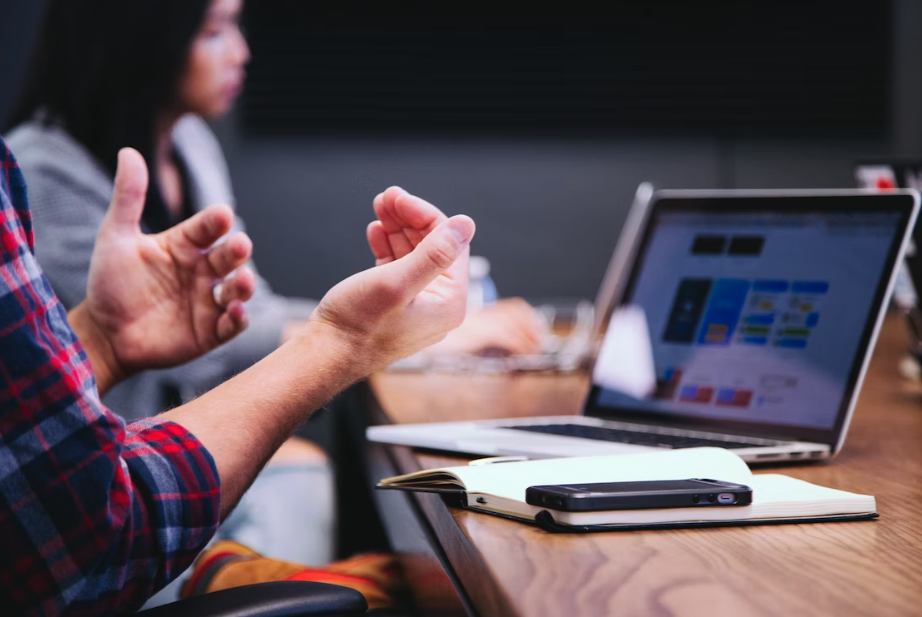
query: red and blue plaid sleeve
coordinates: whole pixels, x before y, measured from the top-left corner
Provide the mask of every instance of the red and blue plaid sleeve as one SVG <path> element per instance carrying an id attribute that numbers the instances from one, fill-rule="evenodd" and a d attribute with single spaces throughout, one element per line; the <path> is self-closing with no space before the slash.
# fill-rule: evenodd
<path id="1" fill-rule="evenodd" d="M 33 239 L 24 180 L 11 154 L 0 139 L 0 603 L 0 613 L 15 615 L 115 615 L 135 610 L 156 591 L 181 573 L 211 538 L 219 522 L 220 486 L 214 462 L 199 440 L 177 424 L 148 420 L 126 425 L 101 404 L 88 358 L 33 254 Z"/>

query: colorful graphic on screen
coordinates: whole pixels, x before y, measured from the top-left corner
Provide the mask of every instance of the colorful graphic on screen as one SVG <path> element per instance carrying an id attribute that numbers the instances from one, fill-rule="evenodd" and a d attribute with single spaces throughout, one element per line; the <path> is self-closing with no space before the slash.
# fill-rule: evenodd
<path id="1" fill-rule="evenodd" d="M 829 429 L 835 422 L 859 346 L 900 222 L 899 214 L 787 213 L 735 213 L 661 213 L 654 222 L 627 303 L 644 310 L 651 338 L 657 381 L 655 392 L 647 399 L 632 399 L 619 392 L 603 390 L 598 399 L 599 404 L 692 416 Z"/>

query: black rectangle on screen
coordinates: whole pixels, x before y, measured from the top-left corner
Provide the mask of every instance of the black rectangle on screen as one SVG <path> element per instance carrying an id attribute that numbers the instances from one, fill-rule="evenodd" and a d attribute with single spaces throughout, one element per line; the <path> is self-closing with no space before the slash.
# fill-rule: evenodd
<path id="1" fill-rule="evenodd" d="M 719 255 L 723 253 L 727 244 L 727 238 L 724 236 L 708 235 L 695 236 L 692 248 L 692 255 Z"/>
<path id="2" fill-rule="evenodd" d="M 730 240 L 729 254 L 732 256 L 743 256 L 756 257 L 761 254 L 765 240 L 764 236 L 735 236 Z"/>

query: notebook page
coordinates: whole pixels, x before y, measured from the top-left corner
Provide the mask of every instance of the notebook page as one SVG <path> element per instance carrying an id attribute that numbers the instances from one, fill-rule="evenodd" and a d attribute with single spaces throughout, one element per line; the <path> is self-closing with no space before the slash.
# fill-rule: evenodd
<path id="1" fill-rule="evenodd" d="M 828 488 L 790 477 L 776 474 L 761 474 L 753 476 L 750 486 L 754 489 L 754 517 L 789 517 L 876 512 L 876 499 L 871 496 Z"/>

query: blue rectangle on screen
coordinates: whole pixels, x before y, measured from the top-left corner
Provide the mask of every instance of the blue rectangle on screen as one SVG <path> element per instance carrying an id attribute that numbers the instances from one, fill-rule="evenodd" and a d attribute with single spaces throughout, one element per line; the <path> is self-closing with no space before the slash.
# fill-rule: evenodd
<path id="1" fill-rule="evenodd" d="M 793 293 L 816 294 L 824 294 L 828 292 L 829 286 L 827 282 L 808 282 L 797 282 L 793 283 L 792 288 Z"/>
<path id="2" fill-rule="evenodd" d="M 819 317 L 819 313 L 813 312 L 807 316 L 805 325 L 810 328 L 815 327 L 818 323 Z"/>
<path id="3" fill-rule="evenodd" d="M 783 338 L 777 342 L 778 347 L 793 349 L 804 349 L 807 345 L 808 339 L 800 338 Z"/>
<path id="4" fill-rule="evenodd" d="M 697 395 L 698 390 L 697 386 L 692 385 L 688 385 L 683 387 L 680 391 L 680 399 L 694 399 Z"/>
<path id="5" fill-rule="evenodd" d="M 763 346 L 768 344 L 768 337 L 745 337 L 740 341 L 744 344 L 753 345 L 761 345 Z"/>
<path id="6" fill-rule="evenodd" d="M 709 302 L 698 336 L 698 343 L 702 345 L 728 345 L 738 322 L 748 294 L 750 286 L 749 281 L 738 279 L 719 279 L 714 284 L 710 295 Z"/>
<path id="7" fill-rule="evenodd" d="M 720 389 L 717 394 L 717 402 L 733 402 L 735 395 L 735 390 L 731 389 Z"/>
<path id="8" fill-rule="evenodd" d="M 767 314 L 763 315 L 752 315 L 748 316 L 746 320 L 748 325 L 761 325 L 766 326 L 774 324 L 775 318 L 774 314 Z"/>
<path id="9" fill-rule="evenodd" d="M 787 292 L 789 285 L 787 281 L 762 280 L 753 282 L 753 289 L 755 292 L 770 293 L 782 293 Z"/>

